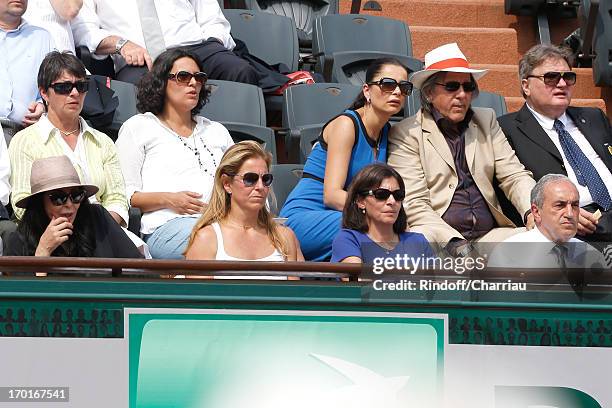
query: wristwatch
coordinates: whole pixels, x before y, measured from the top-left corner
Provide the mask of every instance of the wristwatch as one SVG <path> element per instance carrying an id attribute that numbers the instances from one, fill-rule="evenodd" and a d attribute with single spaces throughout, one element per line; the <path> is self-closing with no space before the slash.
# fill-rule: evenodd
<path id="1" fill-rule="evenodd" d="M 117 41 L 115 48 L 115 54 L 120 54 L 120 52 L 123 47 L 128 41 L 127 39 L 121 38 Z"/>

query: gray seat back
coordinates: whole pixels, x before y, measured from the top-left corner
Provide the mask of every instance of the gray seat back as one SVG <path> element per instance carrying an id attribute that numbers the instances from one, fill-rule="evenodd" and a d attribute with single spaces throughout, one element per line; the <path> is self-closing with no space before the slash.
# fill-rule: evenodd
<path id="1" fill-rule="evenodd" d="M 475 99 L 472 100 L 471 107 L 485 107 L 494 109 L 497 118 L 507 113 L 507 108 L 504 97 L 495 93 L 488 92 L 484 91 L 480 91 L 479 96 Z"/>
<path id="2" fill-rule="evenodd" d="M 336 115 L 339 114 L 350 105 L 360 92 L 361 87 L 347 84 L 318 83 L 309 85 L 298 85 L 287 88 L 285 95 L 282 112 L 283 118 L 283 127 L 294 129 L 316 124 L 324 124 Z"/>
<path id="3" fill-rule="evenodd" d="M 419 60 L 412 57 L 411 35 L 408 27 L 403 21 L 368 15 L 348 14 L 319 16 L 315 21 L 313 33 L 313 54 L 321 53 L 317 61 L 316 70 L 324 75 L 328 81 L 336 82 L 363 83 L 365 69 L 373 59 L 385 57 L 393 57 L 399 59 L 412 71 L 421 69 L 422 65 Z"/>
<path id="4" fill-rule="evenodd" d="M 210 90 L 209 101 L 200 109 L 200 114 L 212 120 L 223 122 L 234 122 L 262 126 L 266 126 L 266 113 L 264 99 L 262 91 L 259 87 L 253 85 L 235 82 L 218 80 L 210 80 L 206 83 Z"/>
<path id="5" fill-rule="evenodd" d="M 278 164 L 271 166 L 271 173 L 273 174 L 274 178 L 269 197 L 270 211 L 274 214 L 278 214 L 280 211 L 290 193 L 297 184 L 302 176 L 303 172 L 303 165 L 299 164 Z"/>
<path id="6" fill-rule="evenodd" d="M 312 39 L 312 32 L 315 18 L 319 16 L 331 14 L 338 14 L 339 3 L 338 0 L 245 0 L 245 7 L 250 10 L 261 11 L 269 13 L 288 17 L 293 20 L 296 27 L 300 46 L 310 48 Z"/>
<path id="7" fill-rule="evenodd" d="M 250 53 L 271 65 L 282 63 L 286 65 L 291 72 L 299 70 L 299 47 L 296 27 L 292 19 L 284 16 L 248 10 L 239 10 L 225 9 L 224 14 L 231 26 L 231 33 L 233 37 L 239 39 L 245 43 Z"/>

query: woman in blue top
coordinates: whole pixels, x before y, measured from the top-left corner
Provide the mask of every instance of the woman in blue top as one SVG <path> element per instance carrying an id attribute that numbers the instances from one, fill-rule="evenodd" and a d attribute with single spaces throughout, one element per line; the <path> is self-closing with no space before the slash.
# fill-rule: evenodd
<path id="1" fill-rule="evenodd" d="M 412 90 L 412 85 L 408 80 L 408 71 L 398 60 L 385 58 L 376 60 L 370 65 L 366 73 L 366 81 L 360 94 L 349 108 L 343 113 L 329 121 L 324 127 L 319 138 L 305 164 L 303 177 L 287 199 L 280 215 L 288 218 L 287 223 L 296 234 L 306 259 L 315 261 L 328 260 L 331 255 L 331 245 L 340 228 L 342 210 L 347 198 L 347 188 L 359 170 L 368 164 L 376 162 L 387 162 L 387 136 L 390 126 L 388 122 L 390 118 L 401 110 L 405 100 Z"/>
<path id="2" fill-rule="evenodd" d="M 357 174 L 348 191 L 348 195 L 342 218 L 342 229 L 333 242 L 332 262 L 359 263 L 373 264 L 375 258 L 394 258 L 398 255 L 422 259 L 425 265 L 425 258 L 433 258 L 434 254 L 426 238 L 421 233 L 406 232 L 407 224 L 407 218 L 402 203 L 405 196 L 405 186 L 403 180 L 396 170 L 385 164 L 373 164 L 365 167 Z"/>

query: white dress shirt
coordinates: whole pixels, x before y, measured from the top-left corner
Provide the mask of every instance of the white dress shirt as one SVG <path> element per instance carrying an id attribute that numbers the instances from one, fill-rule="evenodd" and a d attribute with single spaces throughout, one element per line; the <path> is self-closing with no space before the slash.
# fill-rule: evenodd
<path id="1" fill-rule="evenodd" d="M 184 139 L 168 128 L 151 112 L 134 116 L 124 123 L 120 130 L 116 144 L 126 185 L 126 194 L 129 202 L 134 192 L 169 192 L 192 191 L 202 194 L 201 201 L 208 203 L 213 188 L 214 174 L 224 152 L 234 143 L 227 129 L 223 125 L 200 116 L 194 117 L 197 123 L 192 136 Z M 200 217 L 198 215 L 180 215 L 169 208 L 143 213 L 141 224 L 141 234 L 151 234 L 157 228 L 173 218 L 184 216 Z M 193 149 L 194 143 L 198 151 L 202 166 L 201 168 Z M 185 143 L 192 148 L 185 147 Z"/>
<path id="2" fill-rule="evenodd" d="M 570 117 L 565 113 L 557 119 L 563 124 L 576 143 L 587 158 L 593 165 L 606 186 L 611 197 L 612 193 L 610 189 L 612 186 L 612 174 L 608 169 L 605 164 L 593 148 L 586 138 L 576 126 Z M 534 110 L 527 104 L 528 108 L 550 138 L 561 155 L 568 178 L 575 184 L 578 190 L 580 198 L 580 206 L 583 207 L 594 202 L 587 186 L 583 186 L 579 184 L 574 170 L 568 161 L 562 148 L 559 139 L 559 135 L 553 127 L 555 120 L 544 116 Z"/>
<path id="3" fill-rule="evenodd" d="M 225 18 L 216 0 L 154 0 L 166 48 L 196 44 L 201 42 L 211 37 L 221 40 L 226 48 L 230 50 L 236 46 L 230 35 L 230 24 Z M 108 36 L 115 35 L 122 37 L 145 48 L 145 43 L 136 0 L 84 0 L 83 6 L 78 15 L 72 23 L 73 34 L 77 45 L 86 45 L 93 53 L 102 40 Z M 126 64 L 118 58 L 114 56 L 117 71 Z"/>
<path id="4" fill-rule="evenodd" d="M 553 250 L 556 244 L 549 239 L 536 226 L 533 229 L 513 235 L 496 245 L 488 260 L 487 267 L 520 268 L 559 268 L 559 262 L 557 256 Z M 563 244 L 567 248 L 566 267 L 571 268 L 603 268 L 606 264 L 602 254 L 588 243 L 572 238 Z"/>
<path id="5" fill-rule="evenodd" d="M 59 51 L 69 51 L 75 53 L 74 39 L 69 21 L 64 19 L 58 15 L 51 5 L 50 0 L 28 0 L 28 6 L 26 12 L 23 16 L 30 24 L 41 27 L 48 31 L 52 38 L 56 48 Z"/>

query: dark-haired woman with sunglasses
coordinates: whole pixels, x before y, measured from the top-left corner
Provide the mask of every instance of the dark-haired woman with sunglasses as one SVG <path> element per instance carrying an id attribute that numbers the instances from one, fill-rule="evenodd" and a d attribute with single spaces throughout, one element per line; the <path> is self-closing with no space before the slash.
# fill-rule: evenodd
<path id="1" fill-rule="evenodd" d="M 38 74 L 38 87 L 47 111 L 38 122 L 15 135 L 9 146 L 9 153 L 11 164 L 11 180 L 12 192 L 11 199 L 13 204 L 30 193 L 30 174 L 32 163 L 36 159 L 53 156 L 66 155 L 70 159 L 81 178 L 86 182 L 100 187 L 97 194 L 90 199 L 105 207 L 118 224 L 127 225 L 128 209 L 123 178 L 114 143 L 108 136 L 92 128 L 80 116 L 88 86 L 85 68 L 79 59 L 69 53 L 50 52 L 41 63 Z M 23 209 L 13 206 L 18 219 L 23 215 Z"/>
<path id="2" fill-rule="evenodd" d="M 9 237 L 5 255 L 20 256 L 60 256 L 73 257 L 139 258 L 143 256 L 111 216 L 102 206 L 90 203 L 88 198 L 98 192 L 98 187 L 82 183 L 71 161 L 65 156 L 56 156 L 35 160 L 32 165 L 31 180 L 31 193 L 22 198 L 15 203 L 16 207 L 26 209 L 16 231 Z"/>
<path id="3" fill-rule="evenodd" d="M 143 77 L 138 87 L 138 108 L 142 113 L 131 118 L 122 126 L 116 143 L 126 183 L 126 193 L 131 205 L 142 210 L 141 231 L 154 258 L 181 259 L 191 231 L 208 200 L 212 191 L 215 171 L 225 150 L 234 144 L 227 129 L 220 124 L 197 115 L 209 95 L 206 86 L 207 75 L 203 72 L 200 60 L 184 48 L 175 48 L 160 54 L 153 64 L 152 70 Z"/>
<path id="4" fill-rule="evenodd" d="M 406 216 L 402 204 L 405 194 L 405 187 L 401 176 L 390 166 L 383 164 L 373 164 L 365 167 L 358 173 L 349 187 L 346 203 L 343 212 L 342 224 L 343 228 L 334 240 L 332 248 L 332 262 L 357 263 L 373 263 L 375 258 L 393 258 L 397 255 L 426 259 L 434 256 L 432 249 L 423 235 L 419 233 L 407 232 Z"/>
<path id="5" fill-rule="evenodd" d="M 362 91 L 352 105 L 343 113 L 335 117 L 326 124 L 304 167 L 304 176 L 289 196 L 281 212 L 281 216 L 288 218 L 287 224 L 296 232 L 307 260 L 319 261 L 328 260 L 331 255 L 331 245 L 340 228 L 342 210 L 345 205 L 347 196 L 347 187 L 361 168 L 373 162 L 387 162 L 387 135 L 390 128 L 389 119 L 401 110 L 407 97 L 411 93 L 412 85 L 408 80 L 408 70 L 396 59 L 380 59 L 374 61 L 368 68 L 366 75 L 366 82 L 362 87 Z"/>
<path id="6" fill-rule="evenodd" d="M 302 261 L 303 257 L 295 235 L 290 228 L 276 223 L 267 209 L 265 204 L 274 178 L 269 171 L 272 157 L 255 141 L 243 141 L 229 148 L 224 155 L 215 174 L 214 189 L 209 203 L 193 230 L 185 254 L 186 259 L 274 261 Z"/>

